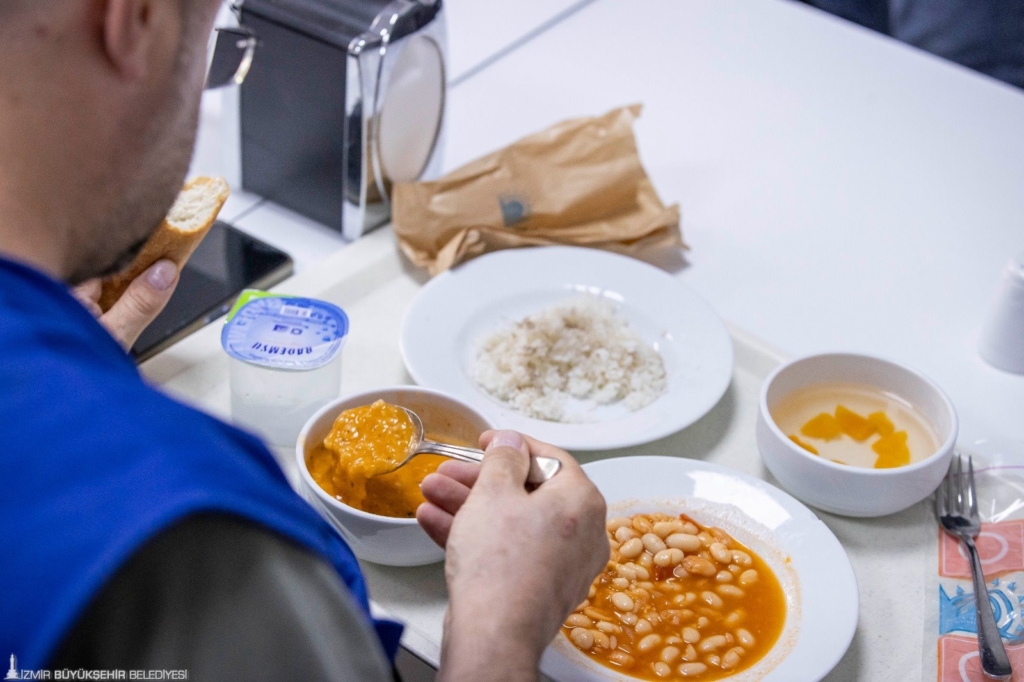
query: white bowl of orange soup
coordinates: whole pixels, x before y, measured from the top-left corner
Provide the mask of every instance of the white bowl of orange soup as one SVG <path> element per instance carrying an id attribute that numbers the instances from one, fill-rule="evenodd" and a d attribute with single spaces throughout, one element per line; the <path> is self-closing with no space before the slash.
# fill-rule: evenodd
<path id="1" fill-rule="evenodd" d="M 877 357 L 847 353 L 831 353 L 804 357 L 778 367 L 766 380 L 761 391 L 757 428 L 757 443 L 766 466 L 785 489 L 806 503 L 826 511 L 847 516 L 870 517 L 895 513 L 915 504 L 932 493 L 945 476 L 958 433 L 958 416 L 948 396 L 933 382 L 912 368 Z"/>
<path id="2" fill-rule="evenodd" d="M 325 445 L 339 416 L 346 411 L 371 405 L 380 400 L 387 404 L 406 408 L 420 415 L 427 438 L 454 444 L 476 447 L 480 433 L 493 427 L 479 412 L 459 400 L 437 391 L 411 386 L 402 386 L 374 390 L 344 397 L 330 403 L 313 415 L 299 434 L 296 449 L 296 457 L 306 499 L 337 529 L 360 559 L 376 563 L 395 566 L 418 566 L 442 561 L 445 553 L 425 533 L 415 520 L 415 508 L 424 501 L 418 485 L 424 477 L 435 470 L 445 458 L 434 455 L 419 455 L 395 472 L 369 478 L 365 482 L 355 481 L 339 463 L 336 454 Z"/>

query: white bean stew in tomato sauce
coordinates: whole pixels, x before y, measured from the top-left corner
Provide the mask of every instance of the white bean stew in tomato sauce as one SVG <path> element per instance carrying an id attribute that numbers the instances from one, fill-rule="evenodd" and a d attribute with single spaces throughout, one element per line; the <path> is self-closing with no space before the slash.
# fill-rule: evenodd
<path id="1" fill-rule="evenodd" d="M 647 680 L 719 680 L 751 667 L 771 649 L 782 632 L 786 616 L 786 600 L 779 581 L 762 559 L 719 528 L 704 527 L 685 515 L 642 514 L 608 520 L 607 529 L 612 558 L 590 588 L 588 598 L 564 621 L 563 632 L 574 645 L 595 661 L 631 676 Z"/>

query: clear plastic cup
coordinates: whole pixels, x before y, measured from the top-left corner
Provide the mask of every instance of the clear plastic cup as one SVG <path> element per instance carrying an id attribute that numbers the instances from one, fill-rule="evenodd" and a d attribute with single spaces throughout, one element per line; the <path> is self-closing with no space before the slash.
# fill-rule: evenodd
<path id="1" fill-rule="evenodd" d="M 292 446 L 305 423 L 318 409 L 339 395 L 341 380 L 341 353 L 349 328 L 348 318 L 342 309 L 330 303 L 313 299 L 272 295 L 252 291 L 243 293 L 230 314 L 222 332 L 222 346 L 229 357 L 232 420 L 238 425 L 256 433 L 273 445 Z"/>
<path id="2" fill-rule="evenodd" d="M 1024 252 L 1009 260 L 1004 270 L 982 331 L 978 349 L 981 356 L 985 361 L 997 368 L 1012 373 L 1024 374 Z"/>

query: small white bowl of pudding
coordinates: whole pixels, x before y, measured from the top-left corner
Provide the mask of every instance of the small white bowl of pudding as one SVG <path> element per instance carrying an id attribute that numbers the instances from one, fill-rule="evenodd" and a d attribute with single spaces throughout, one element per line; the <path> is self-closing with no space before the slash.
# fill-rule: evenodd
<path id="1" fill-rule="evenodd" d="M 943 479 L 953 453 L 958 431 L 958 417 L 950 400 L 936 384 L 917 371 L 883 358 L 849 353 L 829 353 L 804 357 L 780 366 L 766 379 L 761 392 L 757 425 L 757 443 L 765 465 L 784 488 L 804 502 L 822 510 L 846 516 L 871 517 L 899 512 L 929 496 Z"/>
<path id="2" fill-rule="evenodd" d="M 296 455 L 304 496 L 339 532 L 359 559 L 392 566 L 418 566 L 442 561 L 445 553 L 427 535 L 415 519 L 415 510 L 424 500 L 419 486 L 424 477 L 435 471 L 445 458 L 435 455 L 419 455 L 392 473 L 375 474 L 375 465 L 383 461 L 386 470 L 388 460 L 401 461 L 396 452 L 409 442 L 409 425 L 400 422 L 409 418 L 396 408 L 405 407 L 421 417 L 427 439 L 477 448 L 479 435 L 493 426 L 485 417 L 461 401 L 440 392 L 412 386 L 402 386 L 369 391 L 344 397 L 329 403 L 311 417 L 298 436 Z M 371 437 L 355 439 L 357 432 Z"/>

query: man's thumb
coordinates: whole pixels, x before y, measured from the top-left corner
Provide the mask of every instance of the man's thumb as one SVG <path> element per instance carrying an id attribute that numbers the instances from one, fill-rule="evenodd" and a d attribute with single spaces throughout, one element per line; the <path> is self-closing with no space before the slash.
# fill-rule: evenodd
<path id="1" fill-rule="evenodd" d="M 176 264 L 169 260 L 164 259 L 155 263 L 131 283 L 123 295 L 102 318 L 109 330 L 126 348 L 130 348 L 141 333 L 165 307 L 174 290 L 173 286 L 179 276 Z"/>
<path id="2" fill-rule="evenodd" d="M 496 431 L 486 449 L 482 463 L 478 482 L 487 485 L 512 486 L 521 490 L 525 483 L 530 465 L 530 456 L 526 441 L 518 432 L 507 430 Z"/>

